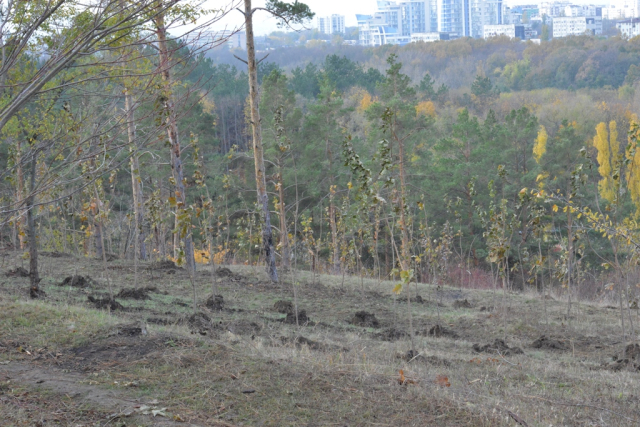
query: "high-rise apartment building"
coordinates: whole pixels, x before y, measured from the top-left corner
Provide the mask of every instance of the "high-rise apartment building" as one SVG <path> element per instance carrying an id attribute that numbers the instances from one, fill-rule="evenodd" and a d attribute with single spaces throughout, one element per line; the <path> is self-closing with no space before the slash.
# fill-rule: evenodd
<path id="1" fill-rule="evenodd" d="M 334 14 L 326 17 L 317 17 L 317 27 L 320 32 L 326 34 L 345 34 L 345 16 L 343 15 Z"/>
<path id="2" fill-rule="evenodd" d="M 600 9 L 599 14 L 600 15 L 584 17 L 557 17 L 553 18 L 553 38 L 565 37 L 575 35 L 598 35 L 602 34 L 602 14 Z"/>
<path id="3" fill-rule="evenodd" d="M 611 0 L 608 8 L 603 9 L 604 17 L 614 20 L 617 19 L 633 18 L 640 17 L 640 0 Z"/>
<path id="4" fill-rule="evenodd" d="M 504 11 L 503 0 L 406 0 L 402 1 L 378 0 L 377 4 L 378 10 L 372 15 L 357 15 L 360 37 L 360 44 L 372 46 L 383 44 L 402 44 L 412 42 L 412 34 L 424 34 L 436 32 L 448 34 L 452 37 L 472 37 L 479 38 L 483 37 L 483 26 L 488 25 L 502 24 Z"/>
<path id="5" fill-rule="evenodd" d="M 411 33 L 423 33 L 431 31 L 431 21 L 429 0 L 407 0 L 399 2 L 384 0 L 379 0 L 377 4 L 378 10 L 372 15 L 356 15 L 359 28 L 359 39 L 361 45 L 375 46 L 383 44 L 404 44 L 411 41 Z"/>

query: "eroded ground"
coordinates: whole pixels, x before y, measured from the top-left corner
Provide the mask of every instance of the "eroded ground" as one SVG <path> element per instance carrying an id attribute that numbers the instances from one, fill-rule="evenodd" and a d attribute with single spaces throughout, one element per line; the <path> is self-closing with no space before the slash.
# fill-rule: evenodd
<path id="1" fill-rule="evenodd" d="M 640 425 L 640 347 L 632 346 L 625 352 L 617 309 L 605 305 L 578 303 L 567 313 L 567 302 L 533 295 L 434 287 L 425 284 L 411 285 L 411 303 L 392 296 L 393 283 L 302 273 L 286 273 L 281 284 L 269 284 L 261 268 L 225 266 L 212 275 L 209 267 L 200 266 L 195 278 L 196 312 L 193 308 L 194 291 L 187 273 L 169 263 L 140 263 L 136 285 L 133 263 L 112 260 L 106 273 L 98 261 L 68 257 L 43 257 L 43 287 L 47 298 L 36 302 L 28 301 L 28 279 L 20 276 L 20 257 L 8 254 L 0 278 L 0 414 L 8 425 L 184 425 L 327 426 L 525 425 L 534 426 Z M 625 320 L 627 330 L 638 325 L 638 310 Z M 116 303 L 109 301 L 107 284 L 111 282 Z M 409 305 L 413 316 L 409 326 Z"/>

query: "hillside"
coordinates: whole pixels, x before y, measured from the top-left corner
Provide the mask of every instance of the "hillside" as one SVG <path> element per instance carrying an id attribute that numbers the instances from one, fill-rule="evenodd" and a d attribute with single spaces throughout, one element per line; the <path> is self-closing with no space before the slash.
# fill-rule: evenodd
<path id="1" fill-rule="evenodd" d="M 0 287 L 0 409 L 5 426 L 36 425 L 95 425 L 292 426 L 296 425 L 493 426 L 603 425 L 634 426 L 640 421 L 638 374 L 640 352 L 631 351 L 624 357 L 615 307 L 604 303 L 575 302 L 567 316 L 567 302 L 554 295 L 511 294 L 500 290 L 460 288 L 422 284 L 411 285 L 414 343 L 410 344 L 407 301 L 393 296 L 391 282 L 291 271 L 280 284 L 271 284 L 259 266 L 219 266 L 214 277 L 205 267 L 195 276 L 196 316 L 192 311 L 193 293 L 187 272 L 168 263 L 139 265 L 138 292 L 124 296 L 134 283 L 134 266 L 128 261 L 111 261 L 105 273 L 100 262 L 51 254 L 44 258 L 42 289 L 48 294 L 42 301 L 30 301 L 25 292 L 28 278 L 3 277 Z M 120 295 L 113 312 L 88 301 L 106 297 L 107 276 Z M 4 252 L 3 276 L 22 264 L 15 254 Z M 299 327 L 292 313 L 292 280 L 295 284 Z M 212 278 L 221 297 L 211 301 Z M 75 274 L 84 277 L 61 284 L 67 276 Z M 141 414 L 155 410 L 156 416 Z"/>

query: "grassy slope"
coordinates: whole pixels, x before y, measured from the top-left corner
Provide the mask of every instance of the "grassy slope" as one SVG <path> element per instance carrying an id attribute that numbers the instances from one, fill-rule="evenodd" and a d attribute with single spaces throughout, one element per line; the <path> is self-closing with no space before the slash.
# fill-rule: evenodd
<path id="1" fill-rule="evenodd" d="M 158 400 L 170 413 L 198 425 L 212 425 L 217 418 L 237 425 L 473 425 L 515 425 L 508 410 L 532 425 L 639 425 L 640 419 L 638 373 L 625 369 L 617 371 L 608 368 L 612 356 L 622 350 L 618 313 L 613 309 L 587 304 L 576 305 L 567 319 L 565 302 L 549 300 L 546 317 L 543 302 L 537 296 L 521 294 L 495 296 L 496 311 L 479 311 L 495 304 L 492 292 L 416 286 L 425 303 L 411 303 L 414 328 L 419 334 L 413 344 L 421 355 L 410 362 L 403 357 L 410 347 L 407 337 L 396 338 L 408 329 L 407 300 L 395 302 L 391 295 L 392 283 L 350 278 L 316 276 L 301 271 L 296 278 L 299 305 L 316 324 L 299 328 L 279 321 L 284 315 L 272 310 L 275 300 L 292 300 L 292 277 L 286 276 L 284 285 L 269 285 L 261 269 L 249 267 L 230 267 L 238 275 L 218 278 L 218 286 L 227 303 L 224 311 L 209 311 L 203 303 L 211 292 L 211 272 L 202 270 L 196 277 L 200 308 L 212 319 L 205 336 L 179 320 L 191 314 L 191 286 L 185 272 L 141 271 L 139 285 L 159 287 L 149 300 L 119 300 L 128 310 L 111 314 L 91 308 L 85 298 L 103 293 L 106 282 L 99 262 L 69 258 L 45 259 L 44 281 L 48 299 L 42 302 L 26 301 L 26 278 L 0 278 L 0 361 L 14 360 L 81 372 L 90 383 L 136 399 Z M 506 338 L 507 345 L 522 347 L 523 355 L 476 353 L 471 345 L 491 342 L 496 338 Z M 110 262 L 109 276 L 119 289 L 133 284 L 133 268 L 128 262 Z M 355 326 L 347 322 L 356 311 L 363 309 L 376 315 L 382 326 L 378 329 Z M 56 286 L 68 273 L 74 272 L 94 278 L 94 286 L 84 289 Z M 532 342 L 544 334 L 561 342 L 565 349 L 533 349 Z M 431 337 L 425 333 L 437 323 L 456 333 L 457 337 Z M 122 334 L 122 325 L 136 326 L 147 324 L 147 336 Z M 455 301 L 469 300 L 472 308 L 453 308 Z M 317 343 L 310 346 L 295 342 L 300 335 Z M 0 411 L 15 410 L 5 402 L 0 399 Z M 411 382 L 399 385 L 400 369 Z"/>

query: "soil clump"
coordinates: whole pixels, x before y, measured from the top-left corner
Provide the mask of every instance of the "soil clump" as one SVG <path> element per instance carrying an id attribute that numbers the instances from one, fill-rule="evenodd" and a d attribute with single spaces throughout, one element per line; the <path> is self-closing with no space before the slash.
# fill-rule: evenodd
<path id="1" fill-rule="evenodd" d="M 158 288 L 151 286 L 150 287 L 138 288 L 139 289 L 129 288 L 124 288 L 115 296 L 120 298 L 140 300 L 145 300 L 150 299 L 149 293 L 154 292 L 158 292 Z"/>
<path id="2" fill-rule="evenodd" d="M 202 312 L 198 312 L 184 318 L 184 321 L 190 329 L 192 334 L 194 333 L 198 333 L 202 335 L 207 335 L 207 333 L 213 330 L 213 325 L 209 316 Z"/>
<path id="3" fill-rule="evenodd" d="M 531 344 L 531 348 L 550 350 L 565 350 L 569 347 L 562 341 L 549 337 L 542 335 Z"/>
<path id="4" fill-rule="evenodd" d="M 212 310 L 220 311 L 224 309 L 224 305 L 225 305 L 224 299 L 222 295 L 212 295 L 210 296 L 209 296 L 205 303 L 206 307 Z"/>
<path id="5" fill-rule="evenodd" d="M 215 272 L 217 276 L 221 278 L 225 278 L 233 282 L 239 282 L 244 281 L 244 276 L 235 273 L 228 268 L 226 267 L 218 267 Z"/>
<path id="6" fill-rule="evenodd" d="M 479 353 L 485 352 L 486 353 L 497 353 L 505 356 L 519 354 L 524 354 L 521 348 L 515 347 L 510 347 L 506 344 L 504 340 L 500 339 L 495 339 L 493 343 L 490 343 L 483 346 L 477 343 L 472 346 L 473 350 Z"/>
<path id="7" fill-rule="evenodd" d="M 109 297 L 101 298 L 96 298 L 90 295 L 86 298 L 98 309 L 104 309 L 106 308 L 112 311 L 120 310 L 124 310 L 124 307 L 114 299 L 110 299 Z"/>
<path id="8" fill-rule="evenodd" d="M 410 336 L 407 332 L 392 327 L 384 330 L 376 335 L 377 338 L 386 341 L 396 341 L 404 338 Z"/>
<path id="9" fill-rule="evenodd" d="M 135 336 L 146 335 L 146 329 L 141 326 L 129 325 L 125 325 L 118 327 L 118 330 L 117 335 L 126 336 L 131 336 L 129 337 Z"/>
<path id="10" fill-rule="evenodd" d="M 462 300 L 458 300 L 453 303 L 452 307 L 455 308 L 472 308 L 472 304 L 466 299 Z"/>
<path id="11" fill-rule="evenodd" d="M 308 325 L 311 321 L 309 317 L 307 315 L 306 310 L 300 310 L 299 309 L 298 314 L 297 323 L 296 321 L 296 317 L 295 312 L 291 313 L 288 313 L 285 319 L 284 318 L 284 323 L 289 324 L 293 324 Z"/>
<path id="12" fill-rule="evenodd" d="M 443 337 L 458 338 L 458 334 L 452 330 L 444 327 L 438 324 L 436 324 L 431 328 L 423 333 L 423 335 L 437 337 Z"/>
<path id="13" fill-rule="evenodd" d="M 72 275 L 74 276 L 69 276 L 64 279 L 58 286 L 69 286 L 73 287 L 84 288 L 92 286 L 95 282 L 90 276 Z"/>
<path id="14" fill-rule="evenodd" d="M 356 326 L 368 327 L 377 328 L 381 326 L 375 315 L 371 313 L 364 311 L 359 311 L 347 322 Z"/>
<path id="15" fill-rule="evenodd" d="M 640 370 L 640 345 L 636 344 L 630 344 L 626 346 L 624 351 L 621 357 L 618 357 L 618 355 L 614 355 L 613 358 L 614 361 L 606 367 L 614 371 L 620 371 L 626 368 L 633 370 Z"/>
<path id="16" fill-rule="evenodd" d="M 275 311 L 279 312 L 280 313 L 289 315 L 290 314 L 294 313 L 294 308 L 293 303 L 289 301 L 280 300 L 275 302 L 273 307 Z"/>
<path id="17" fill-rule="evenodd" d="M 182 268 L 177 266 L 173 261 L 169 260 L 162 260 L 164 261 L 160 261 L 152 263 L 149 267 L 146 268 L 149 270 L 182 270 Z"/>
<path id="18" fill-rule="evenodd" d="M 71 258 L 72 256 L 71 254 L 55 251 L 43 251 L 45 252 L 40 252 L 40 255 L 47 257 L 56 258 Z"/>
<path id="19" fill-rule="evenodd" d="M 17 267 L 14 269 L 10 269 L 4 274 L 8 277 L 29 277 L 29 273 L 25 268 L 21 267 Z"/>

